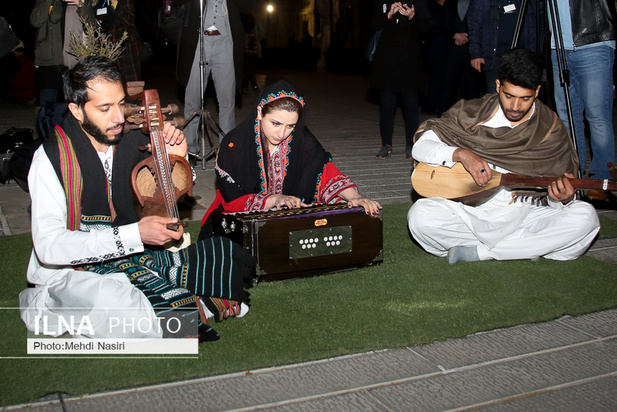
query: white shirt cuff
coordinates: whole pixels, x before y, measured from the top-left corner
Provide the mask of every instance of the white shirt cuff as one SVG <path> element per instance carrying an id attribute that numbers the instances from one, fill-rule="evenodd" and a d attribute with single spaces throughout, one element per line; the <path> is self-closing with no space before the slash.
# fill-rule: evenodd
<path id="1" fill-rule="evenodd" d="M 118 226 L 120 239 L 125 248 L 126 253 L 129 254 L 140 253 L 144 251 L 144 246 L 142 242 L 139 230 L 138 222 L 122 226 Z"/>

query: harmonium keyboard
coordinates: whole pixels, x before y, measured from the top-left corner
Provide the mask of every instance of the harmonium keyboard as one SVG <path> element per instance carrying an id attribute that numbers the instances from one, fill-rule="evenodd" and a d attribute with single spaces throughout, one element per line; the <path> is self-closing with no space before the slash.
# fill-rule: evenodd
<path id="1" fill-rule="evenodd" d="M 226 213 L 217 211 L 213 213 L 213 229 L 215 234 L 226 237 L 244 246 L 254 256 L 257 266 L 258 280 L 274 280 L 322 274 L 377 264 L 383 260 L 383 248 L 382 217 L 381 210 L 378 216 L 368 216 L 362 207 L 349 208 L 346 204 L 334 205 L 311 206 L 299 209 L 289 209 L 253 212 Z"/>

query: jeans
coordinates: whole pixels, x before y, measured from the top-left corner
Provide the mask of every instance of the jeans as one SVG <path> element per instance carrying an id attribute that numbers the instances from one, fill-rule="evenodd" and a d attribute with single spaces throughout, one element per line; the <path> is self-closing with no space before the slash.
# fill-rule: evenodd
<path id="1" fill-rule="evenodd" d="M 394 120 L 396 112 L 397 95 L 400 94 L 401 98 L 401 102 L 405 124 L 406 146 L 413 146 L 413 137 L 419 125 L 419 115 L 418 96 L 417 92 L 406 92 L 396 93 L 387 88 L 380 91 L 380 103 L 379 107 L 380 117 L 380 130 L 382 146 L 392 145 L 392 141 L 394 125 Z"/>
<path id="2" fill-rule="evenodd" d="M 589 175 L 597 179 L 610 179 L 607 162 L 615 163 L 615 145 L 612 119 L 613 97 L 613 69 L 615 50 L 608 45 L 565 51 L 565 63 L 570 72 L 570 84 L 569 89 L 574 128 L 580 164 L 581 176 L 585 175 L 586 153 L 584 116 L 589 124 L 591 155 L 591 164 L 589 170 Z M 568 117 L 564 89 L 559 82 L 558 64 L 555 50 L 552 50 L 552 58 L 554 81 L 554 90 L 557 112 L 559 116 L 569 129 Z"/>

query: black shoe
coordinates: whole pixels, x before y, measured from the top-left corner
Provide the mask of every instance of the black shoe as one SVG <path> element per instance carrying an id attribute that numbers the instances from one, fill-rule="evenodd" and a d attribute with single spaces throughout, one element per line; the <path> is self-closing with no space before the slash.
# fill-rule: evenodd
<path id="1" fill-rule="evenodd" d="M 383 145 L 381 149 L 376 155 L 376 157 L 382 159 L 386 158 L 390 156 L 392 152 L 392 146 L 390 145 Z"/>
<path id="2" fill-rule="evenodd" d="M 199 343 L 201 343 L 211 341 L 215 341 L 220 339 L 220 335 L 211 327 L 205 324 L 203 324 L 199 326 L 198 331 L 199 335 L 198 339 Z"/>
<path id="3" fill-rule="evenodd" d="M 407 160 L 413 160 L 412 157 L 412 146 L 406 146 L 405 152 L 405 156 Z"/>

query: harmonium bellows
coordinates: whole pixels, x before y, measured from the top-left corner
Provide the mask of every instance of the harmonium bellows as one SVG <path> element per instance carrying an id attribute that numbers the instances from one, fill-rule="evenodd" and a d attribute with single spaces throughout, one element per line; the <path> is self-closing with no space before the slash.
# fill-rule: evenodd
<path id="1" fill-rule="evenodd" d="M 313 206 L 305 208 L 252 212 L 226 213 L 217 211 L 213 213 L 213 229 L 215 234 L 226 237 L 244 246 L 254 256 L 257 266 L 258 280 L 272 280 L 315 275 L 345 270 L 380 263 L 383 259 L 383 250 L 382 215 L 374 216 L 367 215 L 362 207 L 349 208 L 346 204 L 336 205 Z"/>

